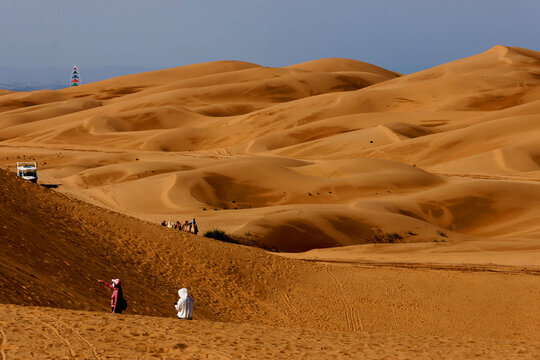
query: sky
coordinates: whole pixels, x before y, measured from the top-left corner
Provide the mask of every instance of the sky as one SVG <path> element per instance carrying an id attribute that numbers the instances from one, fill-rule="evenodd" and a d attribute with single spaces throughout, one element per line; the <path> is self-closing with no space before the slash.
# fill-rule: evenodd
<path id="1" fill-rule="evenodd" d="M 322 58 L 336 57 L 360 60 L 403 73 L 410 73 L 483 52 L 498 44 L 540 50 L 540 0 L 326 0 L 153 0 L 0 0 L 0 67 L 28 68 L 49 67 L 71 68 L 76 63 L 80 68 L 119 65 L 152 69 L 162 69 L 195 63 L 222 60 L 238 60 L 279 67 Z"/>

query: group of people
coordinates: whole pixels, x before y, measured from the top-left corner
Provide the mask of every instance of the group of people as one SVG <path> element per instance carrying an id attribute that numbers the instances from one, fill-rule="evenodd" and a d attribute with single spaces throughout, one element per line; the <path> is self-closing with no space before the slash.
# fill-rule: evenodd
<path id="1" fill-rule="evenodd" d="M 99 279 L 98 282 L 113 290 L 111 297 L 111 312 L 121 314 L 127 307 L 127 303 L 123 295 L 120 279 L 112 279 L 110 283 Z M 194 304 L 194 300 L 190 297 L 186 288 L 178 289 L 179 300 L 174 304 L 177 312 L 177 318 L 182 319 L 191 320 L 192 318 Z"/>
<path id="2" fill-rule="evenodd" d="M 198 233 L 198 227 L 196 223 L 195 218 L 194 218 L 190 221 L 186 220 L 183 224 L 179 221 L 173 222 L 175 221 L 168 220 L 170 221 L 164 220 L 161 224 L 162 226 L 166 226 L 169 228 L 182 231 L 190 232 L 196 234 Z"/>
<path id="3" fill-rule="evenodd" d="M 112 289 L 111 302 L 110 304 L 112 313 L 117 313 L 119 314 L 127 308 L 127 303 L 123 295 L 123 293 L 120 279 L 112 279 L 110 283 L 99 279 L 98 282 L 107 287 Z M 177 312 L 177 317 L 180 319 L 185 319 L 192 320 L 194 300 L 190 297 L 186 288 L 183 288 L 178 290 L 179 300 L 174 304 Z M 190 222 L 186 220 L 183 224 L 179 221 L 163 221 L 161 225 L 173 229 L 190 232 L 197 234 L 198 232 L 198 228 L 194 217 Z"/>

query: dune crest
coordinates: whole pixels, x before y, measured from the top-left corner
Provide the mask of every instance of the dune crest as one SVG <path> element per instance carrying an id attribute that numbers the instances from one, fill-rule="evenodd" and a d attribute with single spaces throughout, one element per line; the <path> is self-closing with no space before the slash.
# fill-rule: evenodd
<path id="1" fill-rule="evenodd" d="M 180 358 L 379 358 L 397 356 L 409 358 L 538 358 L 539 339 L 540 203 L 540 52 L 497 45 L 489 51 L 406 76 L 353 59 L 322 59 L 275 69 L 245 62 L 225 61 L 191 65 L 127 76 L 56 91 L 0 92 L 0 304 L 0 358 L 137 358 L 141 357 Z M 110 294 L 96 281 L 121 277 L 128 306 L 126 315 L 108 316 Z M 179 288 L 188 288 L 196 303 L 193 322 L 178 322 L 173 306 Z M 39 180 L 37 184 L 15 177 L 15 163 L 21 161 L 37 161 Z M 162 220 L 182 221 L 195 218 L 201 232 L 198 236 L 161 226 Z M 212 229 L 226 232 L 226 242 L 199 236 Z"/>
<path id="2" fill-rule="evenodd" d="M 227 61 L 198 64 L 116 78 L 65 90 L 2 94 L 0 98 L 0 140 L 6 155 L 1 164 L 12 166 L 21 146 L 30 146 L 27 156 L 37 156 L 43 164 L 41 174 L 50 181 L 62 183 L 60 190 L 124 213 L 152 221 L 171 216 L 196 216 L 203 219 L 202 231 L 218 227 L 247 242 L 282 251 L 302 251 L 320 247 L 362 244 L 393 239 L 402 242 L 438 242 L 438 232 L 449 232 L 456 241 L 503 238 L 531 241 L 539 229 L 529 228 L 539 207 L 532 201 L 516 201 L 515 205 L 499 203 L 503 192 L 496 190 L 482 197 L 485 203 L 499 206 L 476 206 L 465 228 L 454 220 L 471 204 L 472 188 L 491 187 L 490 181 L 500 181 L 509 194 L 537 194 L 540 168 L 537 117 L 540 110 L 539 52 L 497 45 L 486 52 L 412 74 L 402 75 L 361 61 L 346 59 L 321 59 L 282 68 L 270 68 L 245 62 Z M 510 225 L 487 231 L 484 222 L 510 211 L 517 216 L 527 216 L 518 231 Z M 426 214 L 422 208 L 429 202 L 431 208 L 449 215 Z"/>

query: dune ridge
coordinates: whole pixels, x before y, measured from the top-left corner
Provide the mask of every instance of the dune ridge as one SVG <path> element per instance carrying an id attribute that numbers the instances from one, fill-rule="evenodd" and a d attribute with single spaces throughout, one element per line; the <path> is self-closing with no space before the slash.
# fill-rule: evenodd
<path id="1" fill-rule="evenodd" d="M 450 357 L 478 353 L 487 358 L 497 358 L 501 353 L 510 358 L 535 357 L 540 343 L 536 305 L 540 299 L 538 289 L 538 268 L 492 266 L 487 267 L 401 266 L 369 264 L 354 266 L 289 259 L 247 246 L 225 243 L 169 229 L 91 205 L 17 178 L 0 169 L 0 210 L 2 231 L 0 237 L 0 286 L 2 353 L 9 359 L 35 357 L 46 358 L 108 356 L 158 356 L 169 359 L 218 355 L 266 358 L 281 358 L 294 355 L 312 358 L 345 358 L 408 355 L 421 351 L 427 359 L 439 351 L 447 351 Z M 110 293 L 95 280 L 121 277 L 128 307 L 124 315 L 106 315 Z M 178 322 L 173 309 L 177 288 L 186 286 L 197 303 L 193 323 Z M 418 347 L 418 339 L 431 348 Z M 331 311 L 321 304 L 332 304 Z M 176 337 L 184 332 L 183 342 Z"/>
<path id="2" fill-rule="evenodd" d="M 275 69 L 236 60 L 205 63 L 127 76 L 56 91 L 0 92 L 0 296 L 0 357 L 5 358 L 137 358 L 373 358 L 396 357 L 427 358 L 539 358 L 540 193 L 540 146 L 537 119 L 540 114 L 540 52 L 498 45 L 488 51 L 406 76 L 360 61 L 348 59 L 322 59 Z M 126 316 L 113 317 L 106 314 L 109 294 L 95 280 L 121 277 L 128 302 Z M 162 219 L 184 221 L 196 217 L 201 232 L 218 229 L 226 231 L 237 245 L 160 227 Z M 189 324 L 176 322 L 173 305 L 179 287 L 188 287 L 196 302 L 195 320 Z M 16 161 L 37 161 L 40 184 L 32 184 L 14 176 Z M 115 346 L 128 338 L 130 346 Z M 178 341 L 178 333 L 190 341 Z"/>
<path id="3" fill-rule="evenodd" d="M 365 244 L 396 233 L 400 242 L 432 242 L 438 240 L 438 232 L 451 232 L 455 241 L 504 239 L 531 240 L 539 233 L 534 227 L 540 167 L 537 118 L 540 108 L 538 67 L 540 55 L 535 51 L 498 45 L 486 52 L 406 76 L 359 61 L 346 59 L 323 59 L 281 68 L 270 68 L 248 63 L 231 61 L 199 64 L 112 79 L 73 89 L 6 94 L 0 97 L 0 140 L 7 157 L 0 164 L 12 166 L 19 147 L 31 145 L 26 156 L 37 156 L 48 165 L 43 167 L 43 177 L 63 184 L 59 190 L 152 222 L 171 216 L 196 216 L 203 219 L 203 230 L 218 227 L 250 241 L 281 251 L 303 251 L 318 247 Z M 510 194 L 530 193 L 532 201 L 517 200 L 500 209 L 477 205 L 466 229 L 447 216 L 445 221 L 417 210 L 419 201 L 436 203 L 441 212 L 454 212 L 439 204 L 449 191 L 455 208 L 464 209 L 470 202 L 470 182 L 489 187 L 491 181 L 503 181 Z M 493 221 L 505 211 L 508 225 L 486 231 L 484 221 Z M 497 190 L 482 198 L 485 204 L 495 203 L 503 191 Z M 509 217 L 529 214 L 519 223 Z M 148 196 L 132 197 L 143 188 Z M 39 149 L 50 149 L 46 155 Z"/>

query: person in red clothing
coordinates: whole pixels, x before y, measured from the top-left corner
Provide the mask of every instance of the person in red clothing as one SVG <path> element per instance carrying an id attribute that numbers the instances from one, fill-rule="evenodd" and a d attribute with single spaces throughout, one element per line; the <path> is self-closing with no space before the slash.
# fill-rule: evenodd
<path id="1" fill-rule="evenodd" d="M 120 279 L 112 279 L 111 284 L 102 280 L 98 280 L 98 282 L 108 287 L 113 290 L 111 297 L 111 307 L 112 313 L 120 313 L 127 308 L 127 303 L 124 298 Z"/>

